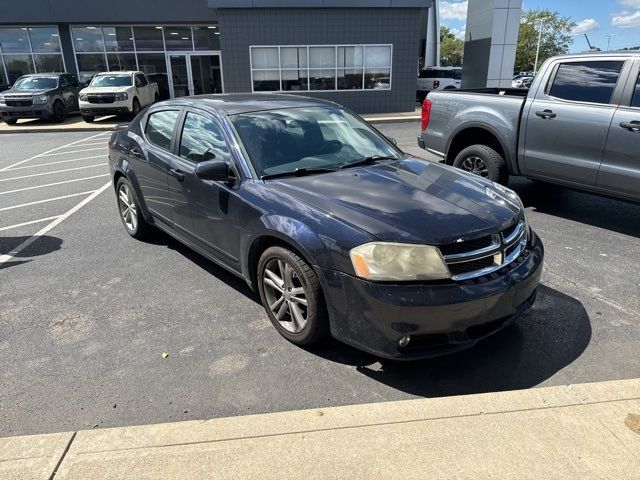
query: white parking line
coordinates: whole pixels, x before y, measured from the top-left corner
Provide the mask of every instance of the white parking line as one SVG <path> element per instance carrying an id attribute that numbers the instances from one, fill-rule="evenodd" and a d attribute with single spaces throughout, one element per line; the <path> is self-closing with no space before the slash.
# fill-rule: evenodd
<path id="1" fill-rule="evenodd" d="M 0 179 L 0 182 L 4 182 L 14 180 L 29 178 L 46 175 L 56 174 L 66 172 L 79 170 L 83 169 L 99 167 L 103 167 L 107 165 L 106 163 L 97 164 L 79 167 L 58 170 L 47 172 L 33 174 L 3 179 Z"/>
<path id="2" fill-rule="evenodd" d="M 1 168 L 0 167 L 0 171 L 5 171 L 24 163 L 34 159 L 50 153 L 79 143 L 96 137 L 102 134 L 97 134 L 86 138 L 66 144 L 44 152 L 20 161 L 11 165 Z"/>
<path id="3" fill-rule="evenodd" d="M 43 154 L 39 156 L 41 157 L 46 157 L 60 155 L 65 155 L 84 152 L 90 151 L 101 150 L 106 150 L 108 146 L 104 145 L 106 146 L 93 148 L 79 150 L 67 151 L 58 151 L 51 153 Z"/>
<path id="4" fill-rule="evenodd" d="M 78 196 L 87 195 L 95 192 L 95 190 L 91 190 L 89 191 L 81 192 L 47 199 L 35 201 L 23 204 L 15 205 L 7 207 L 0 208 L 0 212 L 29 206 L 37 204 L 46 203 L 50 202 L 64 199 Z"/>
<path id="5" fill-rule="evenodd" d="M 3 231 L 21 227 L 37 223 L 39 223 L 56 219 L 60 216 L 59 215 L 57 216 L 49 217 L 30 221 L 18 224 L 8 226 L 0 228 L 0 231 Z"/>
<path id="6" fill-rule="evenodd" d="M 102 174 L 99 175 L 70 180 L 63 181 L 40 185 L 28 187 L 2 192 L 0 192 L 0 195 L 4 195 L 14 193 L 30 190 L 47 187 L 76 182 L 98 178 L 105 177 L 109 176 L 109 174 Z"/>
<path id="7" fill-rule="evenodd" d="M 95 191 L 88 197 L 62 215 L 57 218 L 43 228 L 34 235 L 23 242 L 7 254 L 0 256 L 0 265 L 1 265 L 9 261 L 34 242 L 40 237 L 44 235 L 68 218 L 99 195 L 111 185 L 111 181 L 109 181 L 99 189 Z"/>
<path id="8" fill-rule="evenodd" d="M 12 171 L 33 168 L 57 164 L 67 163 L 71 162 L 84 160 L 98 158 L 104 158 L 106 155 L 97 155 L 95 156 L 83 157 L 75 159 L 65 160 L 38 164 L 23 166 L 9 169 L 3 171 Z"/>
<path id="9" fill-rule="evenodd" d="M 102 146 L 106 148 L 108 147 L 107 142 L 106 142 L 102 141 L 104 142 L 94 143 L 82 143 L 75 146 L 81 147 L 98 146 Z"/>

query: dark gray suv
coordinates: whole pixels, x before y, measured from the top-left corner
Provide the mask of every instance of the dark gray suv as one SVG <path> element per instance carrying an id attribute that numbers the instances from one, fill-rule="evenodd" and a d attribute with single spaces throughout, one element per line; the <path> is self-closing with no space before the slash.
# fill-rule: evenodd
<path id="1" fill-rule="evenodd" d="M 80 87 L 75 75 L 64 73 L 48 73 L 46 74 L 31 74 L 20 77 L 9 90 L 0 93 L 0 117 L 6 124 L 15 124 L 18 119 L 25 118 L 46 118 L 58 122 L 62 122 L 68 113 L 79 111 L 78 98 Z"/>

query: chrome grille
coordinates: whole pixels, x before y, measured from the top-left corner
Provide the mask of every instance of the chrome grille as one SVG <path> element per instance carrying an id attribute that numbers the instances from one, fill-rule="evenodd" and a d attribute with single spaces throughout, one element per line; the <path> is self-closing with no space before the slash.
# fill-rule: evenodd
<path id="1" fill-rule="evenodd" d="M 466 280 L 490 274 L 508 265 L 518 258 L 525 249 L 527 244 L 527 229 L 524 221 L 519 221 L 514 225 L 498 233 L 475 240 L 440 246 L 441 251 L 454 281 Z"/>

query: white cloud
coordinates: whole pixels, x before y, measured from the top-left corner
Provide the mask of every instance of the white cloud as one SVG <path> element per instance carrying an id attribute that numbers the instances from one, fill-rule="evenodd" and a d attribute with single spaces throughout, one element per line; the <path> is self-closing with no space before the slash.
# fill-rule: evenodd
<path id="1" fill-rule="evenodd" d="M 590 18 L 586 18 L 578 22 L 576 27 L 574 28 L 572 32 L 574 35 L 578 35 L 593 32 L 599 29 L 599 23 L 594 19 Z"/>
<path id="2" fill-rule="evenodd" d="M 640 10 L 633 12 L 625 11 L 612 15 L 612 19 L 611 22 L 612 26 L 620 28 L 640 28 Z M 624 0 L 627 1 L 632 1 L 630 0 Z"/>
<path id="3" fill-rule="evenodd" d="M 465 29 L 464 27 L 460 28 L 452 27 L 448 27 L 452 34 L 457 38 L 461 40 L 465 40 Z"/>
<path id="4" fill-rule="evenodd" d="M 466 21 L 467 15 L 467 11 L 468 1 L 458 2 L 441 1 L 439 4 L 439 8 L 440 18 L 450 20 Z"/>
<path id="5" fill-rule="evenodd" d="M 625 7 L 636 8 L 640 9 L 640 0 L 620 0 L 619 3 L 623 6 Z"/>

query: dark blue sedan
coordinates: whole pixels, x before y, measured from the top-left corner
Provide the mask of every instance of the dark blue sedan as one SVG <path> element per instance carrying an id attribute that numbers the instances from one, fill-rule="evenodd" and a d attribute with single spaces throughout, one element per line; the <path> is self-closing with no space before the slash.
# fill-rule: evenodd
<path id="1" fill-rule="evenodd" d="M 257 291 L 275 328 L 288 340 L 299 345 L 311 344 L 330 334 L 351 345 L 387 358 L 421 358 L 462 350 L 508 325 L 534 303 L 543 261 L 543 244 L 528 225 L 520 198 L 509 189 L 461 171 L 407 155 L 357 115 L 334 103 L 296 96 L 256 94 L 200 96 L 159 102 L 139 115 L 129 127 L 112 134 L 109 156 L 120 216 L 130 236 L 141 239 L 157 227 L 241 278 Z"/>

